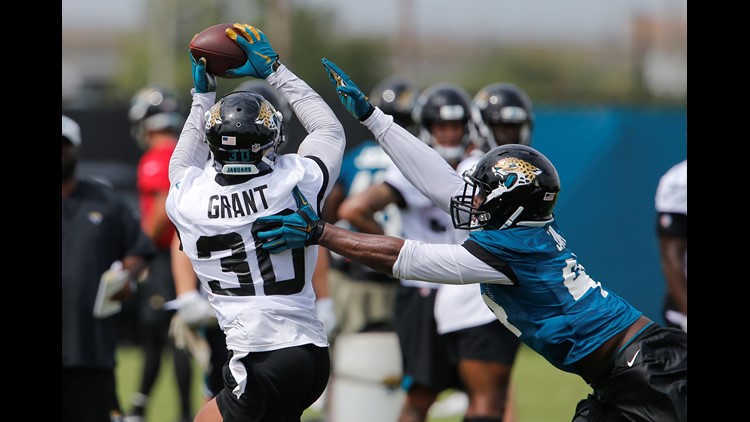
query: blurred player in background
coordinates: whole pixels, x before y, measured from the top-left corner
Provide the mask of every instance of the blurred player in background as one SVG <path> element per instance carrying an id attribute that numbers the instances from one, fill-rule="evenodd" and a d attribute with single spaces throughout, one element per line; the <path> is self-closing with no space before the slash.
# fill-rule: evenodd
<path id="1" fill-rule="evenodd" d="M 687 332 L 687 159 L 670 168 L 661 178 L 657 187 L 655 199 L 655 207 L 657 214 L 657 235 L 659 243 L 661 267 L 666 281 L 667 288 L 663 307 L 664 317 L 667 325 L 679 328 Z"/>
<path id="2" fill-rule="evenodd" d="M 327 283 L 331 303 L 319 308 L 319 318 L 324 319 L 325 307 L 333 305 L 326 331 L 335 350 L 334 377 L 325 393 L 312 408 L 319 411 L 326 410 L 332 419 L 346 419 L 354 417 L 347 412 L 356 409 L 359 418 L 387 418 L 400 407 L 400 395 L 384 394 L 383 377 L 401 374 L 398 360 L 388 361 L 386 356 L 398 356 L 399 352 L 390 348 L 398 343 L 383 333 L 394 333 L 394 309 L 399 280 L 377 271 L 321 248 L 314 277 L 320 279 L 319 285 Z M 345 153 L 340 174 L 323 208 L 322 215 L 328 222 L 351 228 L 340 207 L 344 200 L 382 181 L 386 169 L 393 164 L 374 139 L 366 139 Z M 370 97 L 373 102 L 392 113 L 397 123 L 408 130 L 415 130 L 411 114 L 420 89 L 412 80 L 399 76 L 392 76 L 381 81 L 371 90 Z M 385 233 L 401 237 L 401 222 L 397 206 L 392 204 L 374 213 L 372 217 Z M 347 368 L 350 359 L 379 359 L 383 374 L 373 372 L 361 373 Z M 368 342 L 367 350 L 368 356 L 361 356 L 362 348 L 358 347 L 359 342 Z M 351 377 L 357 377 L 359 382 L 353 390 L 347 383 Z M 377 336 L 351 337 L 358 333 L 376 333 L 382 333 Z M 341 347 L 336 348 L 336 338 L 348 337 Z M 331 404 L 331 397 L 337 397 L 340 402 Z M 338 388 L 334 395 L 330 394 L 332 388 Z M 336 375 L 346 372 L 343 378 Z M 356 402 L 356 406 L 348 404 Z"/>
<path id="3" fill-rule="evenodd" d="M 122 420 L 115 380 L 115 358 L 119 335 L 119 313 L 95 311 L 97 294 L 101 283 L 123 284 L 110 298 L 117 300 L 129 299 L 134 292 L 135 281 L 155 252 L 153 244 L 141 229 L 137 212 L 114 189 L 99 182 L 77 179 L 76 174 L 80 146 L 82 141 L 80 127 L 72 118 L 62 115 L 62 373 L 62 422 L 114 422 Z"/>
<path id="4" fill-rule="evenodd" d="M 335 305 L 335 314 L 338 327 L 334 334 L 345 334 L 372 331 L 393 331 L 393 316 L 396 292 L 399 284 L 398 280 L 335 254 L 331 258 L 329 286 Z M 386 170 L 393 163 L 374 139 L 367 139 L 344 155 L 341 173 L 323 209 L 323 216 L 329 222 L 352 228 L 340 206 L 345 199 L 357 194 L 382 181 Z M 419 92 L 417 85 L 410 80 L 400 77 L 391 77 L 382 81 L 374 87 L 369 96 L 370 100 L 394 116 L 395 122 L 408 130 L 415 130 L 411 114 Z M 382 232 L 400 237 L 402 229 L 397 206 L 393 204 L 375 212 L 371 217 L 381 228 Z"/>
<path id="5" fill-rule="evenodd" d="M 512 422 L 517 419 L 510 384 L 512 366 L 520 342 L 510 331 L 501 324 L 481 299 L 478 285 L 465 285 L 445 284 L 440 286 L 435 301 L 435 316 L 439 333 L 446 336 L 449 344 L 460 363 L 459 370 L 469 395 L 469 407 L 474 402 L 488 402 L 500 407 L 504 422 Z M 485 152 L 498 145 L 511 144 L 530 145 L 534 119 L 532 103 L 526 93 L 515 85 L 507 83 L 492 83 L 480 89 L 471 100 L 470 109 L 472 123 L 476 131 L 473 135 L 474 145 L 467 145 L 465 159 L 456 167 L 459 175 L 470 169 Z M 469 334 L 479 336 L 482 331 L 491 334 L 493 330 L 497 332 L 498 347 L 504 347 L 504 352 L 478 359 L 463 358 L 462 349 L 468 349 Z M 467 231 L 456 231 L 457 243 L 469 236 Z M 473 346 L 484 348 L 487 344 L 478 344 Z"/>
<path id="6" fill-rule="evenodd" d="M 167 202 L 167 210 L 179 233 L 182 249 L 189 258 L 225 334 L 230 357 L 223 369 L 224 388 L 198 412 L 194 422 L 235 421 L 295 421 L 323 393 L 330 375 L 330 357 L 324 326 L 315 314 L 315 293 L 311 281 L 319 249 L 311 248 L 274 256 L 256 247 L 260 243 L 255 235 L 263 226 L 255 223 L 259 217 L 280 213 L 292 215 L 298 208 L 295 198 L 304 195 L 312 199 L 309 204 L 319 212 L 339 173 L 345 145 L 345 133 L 334 113 L 322 98 L 283 64 L 263 32 L 247 24 L 235 24 L 226 33 L 247 54 L 246 64 L 226 72 L 232 77 L 252 77 L 265 80 L 287 99 L 308 134 L 300 144 L 297 153 L 280 154 L 279 150 L 285 139 L 283 116 L 267 99 L 253 92 L 234 91 L 216 101 L 216 78 L 206 73 L 206 58 L 191 56 L 194 86 L 192 108 L 170 163 L 169 176 L 171 186 Z"/>
<path id="7" fill-rule="evenodd" d="M 514 144 L 531 145 L 534 120 L 533 105 L 527 93 L 517 86 L 509 83 L 492 83 L 480 89 L 472 99 L 471 107 L 472 119 L 477 129 L 481 149 L 485 152 L 499 145 Z"/>
<path id="8" fill-rule="evenodd" d="M 172 271 L 175 284 L 176 299 L 166 303 L 165 308 L 177 310 L 170 323 L 169 334 L 176 347 L 181 350 L 188 352 L 203 372 L 203 396 L 206 402 L 214 397 L 217 392 L 223 388 L 223 379 L 220 371 L 228 358 L 228 352 L 223 332 L 220 328 L 215 314 L 205 294 L 197 287 L 199 282 L 189 259 L 180 248 L 180 239 L 176 236 L 172 239 L 171 252 Z"/>
<path id="9" fill-rule="evenodd" d="M 191 395 L 192 368 L 189 354 L 185 349 L 174 348 L 168 334 L 173 311 L 164 308 L 165 303 L 175 298 L 175 288 L 172 272 L 170 247 L 175 230 L 166 213 L 165 203 L 169 187 L 168 170 L 170 158 L 185 120 L 180 104 L 175 95 L 162 87 L 148 86 L 138 91 L 132 99 L 129 112 L 132 134 L 139 146 L 144 150 L 137 167 L 137 183 L 143 231 L 154 241 L 159 251 L 149 265 L 146 277 L 139 286 L 137 315 L 139 340 L 144 356 L 144 360 L 139 389 L 133 396 L 128 421 L 137 422 L 142 421 L 147 409 L 149 398 L 159 374 L 164 350 L 169 349 L 173 354 L 173 361 L 178 390 L 181 422 L 192 420 Z"/>

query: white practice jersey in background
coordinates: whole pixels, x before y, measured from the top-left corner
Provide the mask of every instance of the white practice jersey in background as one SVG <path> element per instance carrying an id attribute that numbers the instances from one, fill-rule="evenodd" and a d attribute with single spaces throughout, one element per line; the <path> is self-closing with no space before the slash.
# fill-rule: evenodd
<path id="1" fill-rule="evenodd" d="M 386 171 L 384 181 L 400 192 L 407 208 L 399 208 L 400 212 L 403 238 L 433 243 L 446 244 L 452 244 L 455 240 L 455 232 L 450 215 L 435 205 L 407 180 L 401 173 L 395 165 L 391 165 Z M 405 286 L 420 287 L 435 289 L 439 288 L 441 284 L 415 280 L 406 280 L 402 279 L 401 283 Z"/>
<path id="2" fill-rule="evenodd" d="M 498 319 L 485 303 L 481 296 L 480 284 L 442 284 L 436 296 L 435 307 L 434 311 L 438 333 L 441 334 L 486 324 Z M 476 150 L 462 161 L 457 168 L 458 174 L 462 174 L 466 170 L 470 169 L 484 154 L 480 151 Z M 468 237 L 470 231 L 454 229 L 451 221 L 451 228 L 454 232 L 455 244 L 462 244 Z"/>

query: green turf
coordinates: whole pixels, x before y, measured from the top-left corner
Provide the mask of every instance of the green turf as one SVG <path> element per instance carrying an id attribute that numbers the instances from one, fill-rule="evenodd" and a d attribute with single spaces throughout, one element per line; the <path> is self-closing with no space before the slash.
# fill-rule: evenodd
<path id="1" fill-rule="evenodd" d="M 557 369 L 539 355 L 527 347 L 522 346 L 517 357 L 512 376 L 512 383 L 515 393 L 515 403 L 519 422 L 557 422 L 571 420 L 578 401 L 586 397 L 591 389 L 580 377 Z"/>
<path id="2" fill-rule="evenodd" d="M 512 377 L 517 415 L 517 422 L 555 422 L 571 420 L 577 402 L 586 396 L 590 389 L 579 377 L 561 371 L 555 368 L 541 357 L 523 345 L 518 354 Z M 150 405 L 148 409 L 146 422 L 174 422 L 178 415 L 178 402 L 171 356 L 165 354 L 160 374 L 153 391 Z M 137 390 L 142 363 L 142 357 L 139 349 L 128 346 L 118 348 L 118 364 L 117 369 L 118 389 L 121 405 L 126 412 L 130 409 L 130 396 Z M 192 389 L 194 413 L 203 405 L 200 373 L 196 365 Z M 461 416 L 450 418 L 432 418 L 428 422 L 461 422 Z M 302 420 L 310 420 L 315 416 L 312 412 L 306 412 Z"/>

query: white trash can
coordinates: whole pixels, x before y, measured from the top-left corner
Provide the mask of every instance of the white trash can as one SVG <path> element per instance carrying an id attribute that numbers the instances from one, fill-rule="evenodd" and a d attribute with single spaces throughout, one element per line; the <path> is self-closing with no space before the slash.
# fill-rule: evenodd
<path id="1" fill-rule="evenodd" d="M 402 374 L 402 366 L 399 342 L 395 332 L 366 332 L 341 335 L 336 338 L 333 353 L 333 373 L 329 387 L 329 422 L 394 422 L 398 419 L 405 395 L 404 391 L 399 387 Z"/>

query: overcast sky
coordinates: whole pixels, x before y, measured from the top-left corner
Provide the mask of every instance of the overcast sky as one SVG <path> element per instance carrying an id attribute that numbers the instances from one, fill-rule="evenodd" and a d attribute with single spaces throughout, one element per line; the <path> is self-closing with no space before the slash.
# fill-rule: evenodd
<path id="1" fill-rule="evenodd" d="M 412 0 L 414 9 L 414 30 L 417 35 L 442 37 L 447 35 L 464 38 L 495 39 L 503 37 L 508 39 L 584 41 L 593 37 L 600 39 L 614 39 L 628 36 L 630 18 L 639 13 L 656 17 L 677 16 L 687 16 L 686 0 L 464 0 Z M 380 34 L 397 30 L 397 18 L 399 11 L 399 0 L 291 0 L 291 3 L 326 7 L 336 10 L 338 22 L 345 33 Z M 92 0 L 62 0 L 62 24 L 65 29 L 77 26 L 126 28 L 139 27 L 145 0 L 126 0 L 114 1 Z"/>

